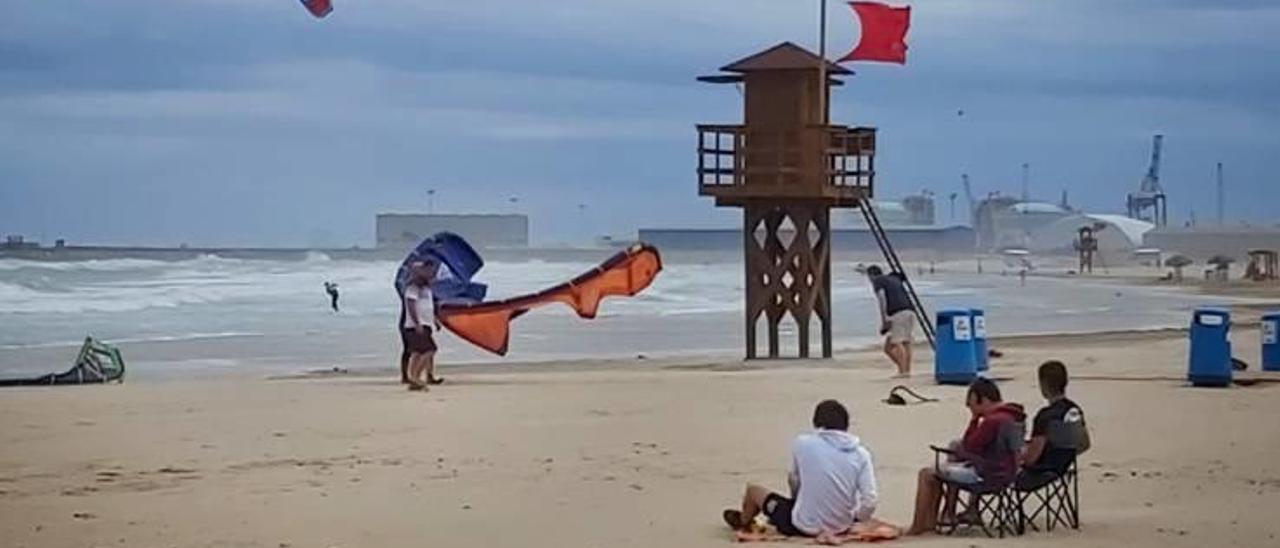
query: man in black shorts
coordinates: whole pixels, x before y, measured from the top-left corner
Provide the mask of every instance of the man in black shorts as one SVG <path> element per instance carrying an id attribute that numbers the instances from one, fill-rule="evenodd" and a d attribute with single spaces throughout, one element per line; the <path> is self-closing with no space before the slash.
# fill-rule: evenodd
<path id="1" fill-rule="evenodd" d="M 412 356 L 411 344 L 405 328 L 407 320 L 407 313 L 405 303 L 405 295 L 397 288 L 398 293 L 401 303 L 399 316 L 396 325 L 402 344 L 402 352 L 399 360 L 401 376 L 401 384 L 412 385 L 409 373 L 410 360 Z M 418 270 L 423 268 L 429 263 L 417 262 L 410 265 L 410 282 L 414 279 Z M 433 370 L 428 373 L 427 384 L 432 385 L 442 384 L 444 379 L 435 375 Z"/>
<path id="2" fill-rule="evenodd" d="M 436 323 L 435 316 L 434 301 L 430 286 L 435 277 L 436 264 L 428 262 L 416 267 L 411 275 L 410 282 L 405 289 L 402 302 L 403 306 L 402 341 L 410 354 L 407 370 L 407 378 L 410 390 L 426 390 L 427 384 L 434 379 L 434 355 L 437 349 L 431 330 Z M 426 379 L 422 379 L 425 371 Z"/>

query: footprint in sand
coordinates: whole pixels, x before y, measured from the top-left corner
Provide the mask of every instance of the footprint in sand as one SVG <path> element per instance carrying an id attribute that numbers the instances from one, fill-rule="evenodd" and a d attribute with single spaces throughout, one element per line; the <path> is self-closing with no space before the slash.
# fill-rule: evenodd
<path id="1" fill-rule="evenodd" d="M 163 474 L 173 474 L 177 475 L 188 474 L 193 474 L 197 472 L 196 470 L 169 466 L 167 466 L 156 470 L 156 473 Z"/>

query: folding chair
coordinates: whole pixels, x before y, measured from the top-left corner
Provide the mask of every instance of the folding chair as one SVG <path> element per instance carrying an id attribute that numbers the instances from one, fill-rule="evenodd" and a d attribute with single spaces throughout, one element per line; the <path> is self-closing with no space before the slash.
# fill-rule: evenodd
<path id="1" fill-rule="evenodd" d="M 962 529 L 978 528 L 988 537 L 1000 537 L 1019 535 L 1023 534 L 1020 506 L 1011 488 L 1012 480 L 994 483 L 988 482 L 969 484 L 950 481 L 939 477 L 945 489 L 953 489 L 957 491 L 957 500 L 956 513 L 951 522 L 945 523 L 940 520 L 936 530 L 939 534 L 952 535 Z M 935 469 L 940 469 L 943 455 L 955 455 L 954 451 L 934 446 L 930 447 L 935 453 Z M 961 519 L 961 516 L 977 517 L 976 520 Z"/>
<path id="2" fill-rule="evenodd" d="M 1078 471 L 1075 459 L 1062 474 L 1052 471 L 1023 471 L 1015 481 L 1012 490 L 1016 499 L 1019 516 L 1019 527 L 1024 530 L 1029 526 L 1034 530 L 1039 530 L 1036 522 L 1042 515 L 1046 531 L 1052 531 L 1058 525 L 1078 529 L 1080 525 Z M 1027 511 L 1028 503 L 1032 503 L 1031 512 Z"/>

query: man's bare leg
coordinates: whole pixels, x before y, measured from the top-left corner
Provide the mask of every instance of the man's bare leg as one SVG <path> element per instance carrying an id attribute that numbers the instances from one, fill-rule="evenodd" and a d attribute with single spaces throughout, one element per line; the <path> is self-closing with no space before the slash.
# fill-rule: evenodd
<path id="1" fill-rule="evenodd" d="M 434 373 L 435 367 L 435 363 L 434 359 L 435 351 L 431 352 L 425 353 L 423 358 L 426 382 L 429 384 L 436 378 Z"/>
<path id="2" fill-rule="evenodd" d="M 421 353 L 415 353 L 410 357 L 409 370 L 410 386 L 414 389 L 425 389 L 426 385 L 422 378 L 423 372 L 425 368 L 425 354 Z"/>
<path id="3" fill-rule="evenodd" d="M 887 356 L 896 367 L 898 367 L 899 360 L 897 353 L 896 344 L 892 343 L 887 337 L 882 348 L 883 353 Z"/>
<path id="4" fill-rule="evenodd" d="M 959 494 L 959 490 L 954 488 L 948 488 L 944 487 L 944 501 L 942 512 L 942 520 L 951 523 L 955 523 L 956 519 L 956 508 Z"/>
<path id="5" fill-rule="evenodd" d="M 413 376 L 414 382 L 421 384 L 425 387 L 426 386 L 425 373 L 427 367 L 428 353 L 418 353 L 416 357 L 417 362 L 415 374 Z"/>
<path id="6" fill-rule="evenodd" d="M 402 351 L 400 360 L 401 384 L 410 384 L 409 368 L 412 354 L 407 348 Z"/>
<path id="7" fill-rule="evenodd" d="M 903 363 L 904 365 L 900 368 L 900 372 L 905 376 L 910 376 L 913 358 L 913 348 L 911 343 L 902 343 Z"/>
<path id="8" fill-rule="evenodd" d="M 909 366 L 908 359 L 906 355 L 905 344 L 886 342 L 885 352 L 894 364 L 897 370 L 896 377 L 904 377 L 909 375 Z"/>
<path id="9" fill-rule="evenodd" d="M 941 497 L 941 484 L 932 468 L 923 468 L 919 471 L 913 521 L 907 532 L 908 535 L 919 535 L 932 533 L 936 527 L 937 523 L 938 508 Z"/>
<path id="10" fill-rule="evenodd" d="M 763 510 L 764 504 L 770 492 L 768 489 L 754 484 L 748 484 L 743 499 L 741 512 L 739 520 L 739 530 L 747 530 L 755 518 Z"/>

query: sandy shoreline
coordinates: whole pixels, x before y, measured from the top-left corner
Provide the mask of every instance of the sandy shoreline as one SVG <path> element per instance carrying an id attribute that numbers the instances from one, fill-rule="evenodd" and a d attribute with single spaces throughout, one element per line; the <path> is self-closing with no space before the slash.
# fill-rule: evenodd
<path id="1" fill-rule="evenodd" d="M 850 405 L 858 432 L 874 452 L 883 487 L 881 517 L 902 523 L 909 519 L 914 470 L 928 461 L 925 445 L 953 436 L 963 426 L 962 389 L 935 387 L 922 376 L 910 383 L 943 402 L 900 409 L 878 403 L 891 386 L 887 364 L 872 352 L 856 352 L 834 360 L 743 363 L 731 359 L 580 362 L 580 370 L 453 370 L 450 384 L 424 396 L 401 391 L 392 380 L 355 375 L 292 382 L 245 378 L 5 391 L 0 399 L 0 536 L 8 546 L 730 546 L 716 513 L 734 501 L 746 480 L 781 486 L 790 437 L 805 427 L 813 402 L 833 395 Z M 1083 459 L 1083 530 L 1038 534 L 1003 544 L 1178 546 L 1273 546 L 1280 527 L 1272 517 L 1280 499 L 1280 440 L 1273 421 L 1280 408 L 1280 384 L 1218 390 L 1192 390 L 1176 382 L 1109 382 L 1080 380 L 1070 390 L 1088 413 L 1095 446 Z M 1186 340 L 1174 332 L 1008 339 L 998 343 L 1007 354 L 995 365 L 1008 399 L 1037 407 L 1033 368 L 1041 359 L 1063 358 L 1077 375 L 1182 375 Z M 1243 327 L 1233 334 L 1238 354 L 1256 364 L 1257 331 Z M 912 545 L 964 546 L 997 544 L 984 538 L 909 540 Z"/>

